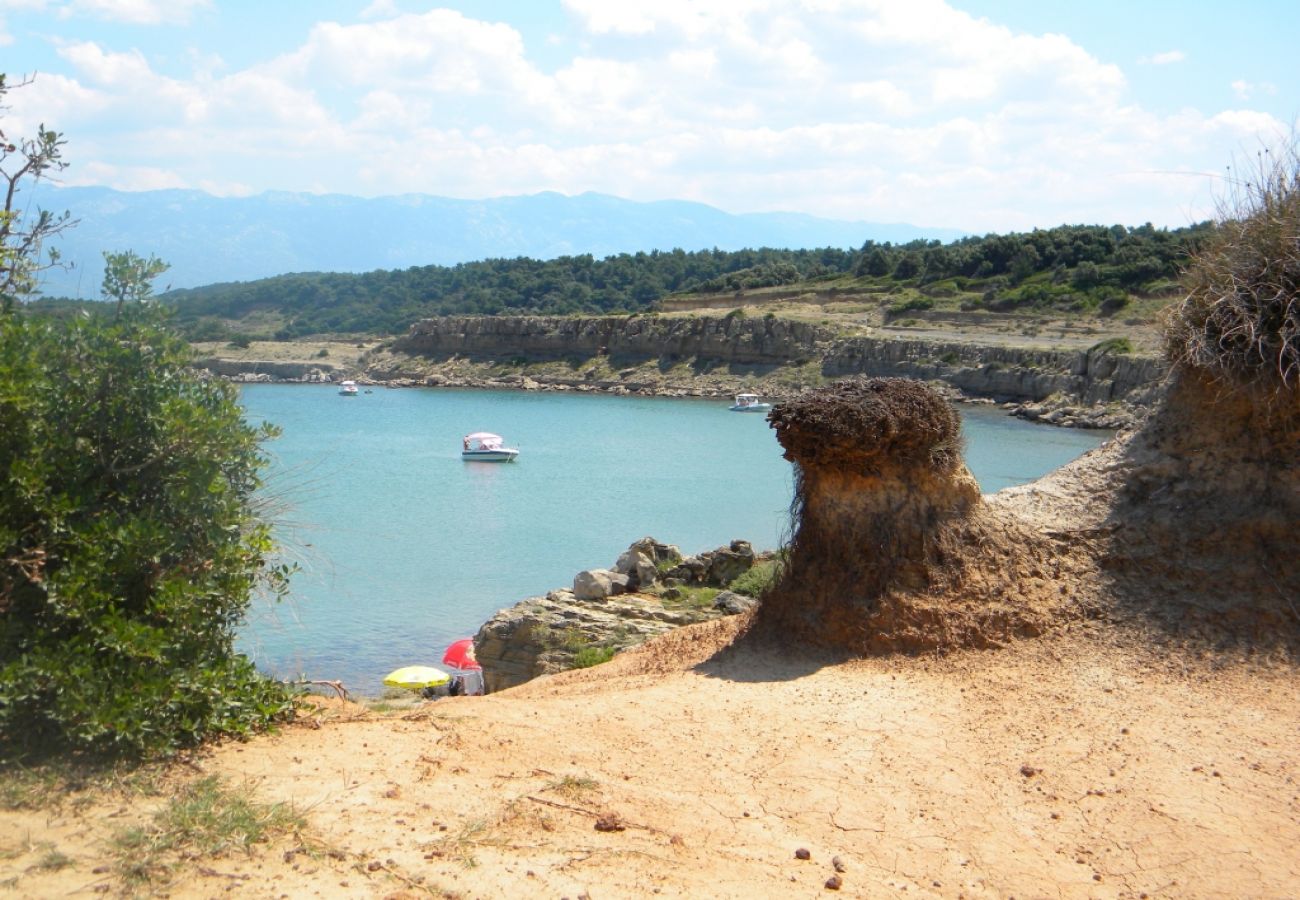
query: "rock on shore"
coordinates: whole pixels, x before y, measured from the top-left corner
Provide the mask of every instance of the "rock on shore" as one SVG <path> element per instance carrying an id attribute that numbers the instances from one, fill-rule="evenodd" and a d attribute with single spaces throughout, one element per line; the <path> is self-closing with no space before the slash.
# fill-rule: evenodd
<path id="1" fill-rule="evenodd" d="M 755 605 L 754 599 L 731 591 L 691 592 L 691 588 L 723 588 L 767 557 L 755 553 L 748 542 L 736 540 L 727 546 L 684 558 L 677 548 L 647 537 L 633 543 L 611 568 L 587 570 L 576 574 L 573 587 L 553 590 L 542 596 L 529 598 L 498 613 L 481 627 L 475 639 L 476 656 L 483 669 L 488 692 L 503 690 L 539 676 L 574 668 L 584 650 L 591 659 L 610 655 L 675 628 L 742 612 Z"/>

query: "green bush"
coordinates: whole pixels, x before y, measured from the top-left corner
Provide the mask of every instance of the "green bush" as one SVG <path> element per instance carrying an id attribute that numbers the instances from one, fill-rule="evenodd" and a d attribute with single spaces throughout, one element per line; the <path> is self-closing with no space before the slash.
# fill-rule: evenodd
<path id="1" fill-rule="evenodd" d="M 907 299 L 897 300 L 890 304 L 889 311 L 890 315 L 895 315 L 910 311 L 920 311 L 929 310 L 933 308 L 935 304 L 933 299 L 929 297 L 913 297 Z"/>
<path id="2" fill-rule="evenodd" d="M 774 584 L 779 580 L 782 570 L 780 561 L 774 559 L 758 563 L 732 581 L 727 587 L 731 591 L 755 598 L 760 598 Z"/>
<path id="3" fill-rule="evenodd" d="M 1100 355 L 1111 354 L 1119 355 L 1130 354 L 1135 351 L 1131 341 L 1125 337 L 1116 337 L 1101 341 L 1089 348 L 1089 352 Z"/>
<path id="4" fill-rule="evenodd" d="M 270 528 L 255 515 L 254 498 L 264 460 L 258 442 L 275 431 L 245 424 L 232 386 L 200 379 L 190 370 L 188 345 L 164 329 L 156 309 L 132 304 L 111 321 L 107 316 L 56 320 L 20 315 L 0 315 L 0 516 L 0 745 L 16 756 L 54 749 L 121 755 L 148 755 L 195 743 L 212 734 L 244 734 L 289 713 L 292 698 L 233 649 L 234 632 L 259 584 L 282 593 L 289 571 L 271 564 Z"/>
<path id="5" fill-rule="evenodd" d="M 586 668 L 601 664 L 612 659 L 616 652 L 613 647 L 605 647 L 587 646 L 577 651 L 573 659 L 573 668 L 577 669 Z"/>

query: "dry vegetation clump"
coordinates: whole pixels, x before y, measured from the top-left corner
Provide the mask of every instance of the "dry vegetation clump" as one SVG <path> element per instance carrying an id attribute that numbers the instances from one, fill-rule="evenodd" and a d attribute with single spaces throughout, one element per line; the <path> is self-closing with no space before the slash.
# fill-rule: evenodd
<path id="1" fill-rule="evenodd" d="M 948 402 L 922 383 L 897 378 L 871 379 L 859 377 L 841 381 L 777 406 L 768 416 L 785 451 L 785 457 L 809 469 L 832 467 L 865 473 L 897 465 L 919 465 L 946 472 L 961 463 L 960 417 Z"/>
<path id="2" fill-rule="evenodd" d="M 1252 180 L 1239 182 L 1222 208 L 1217 232 L 1188 266 L 1189 294 L 1166 321 L 1166 345 L 1172 376 L 1165 399 L 1125 448 L 1114 506 L 1108 518 L 1112 536 L 1102 558 L 1118 599 L 1176 633 L 1206 633 L 1217 643 L 1240 641 L 1300 647 L 1300 440 L 1300 157 L 1294 144 L 1280 157 L 1262 153 Z"/>
<path id="3" fill-rule="evenodd" d="M 1216 378 L 1280 391 L 1300 387 L 1300 149 L 1294 143 L 1278 154 L 1261 150 L 1254 171 L 1231 184 L 1230 192 L 1220 206 L 1218 226 L 1205 247 L 1195 255 L 1186 272 L 1189 288 L 1186 298 L 1173 309 L 1166 326 L 1167 352 L 1176 367 L 1200 370 Z"/>
<path id="4" fill-rule="evenodd" d="M 961 460 L 960 417 L 939 394 L 922 384 L 902 379 L 856 379 L 841 382 L 777 406 L 769 417 L 788 458 L 797 465 L 792 517 L 795 527 L 784 578 L 766 594 L 755 620 L 755 633 L 858 653 L 992 646 L 1016 635 L 1039 633 L 1058 612 L 1061 595 L 1053 580 L 1060 566 L 1049 540 L 1013 520 L 1000 518 L 982 507 L 978 485 Z"/>

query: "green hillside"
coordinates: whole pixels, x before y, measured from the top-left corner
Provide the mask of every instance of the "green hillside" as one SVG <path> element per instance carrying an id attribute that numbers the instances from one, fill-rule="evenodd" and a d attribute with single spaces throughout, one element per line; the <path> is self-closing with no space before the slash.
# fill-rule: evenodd
<path id="1" fill-rule="evenodd" d="M 551 259 L 491 259 L 452 266 L 428 266 L 355 274 L 307 273 L 169 292 L 162 300 L 175 308 L 178 322 L 192 340 L 291 339 L 320 334 L 398 334 L 421 318 L 448 314 L 545 315 L 630 313 L 654 310 L 659 301 L 776 288 L 846 291 L 880 295 L 894 313 L 937 308 L 1110 316 L 1130 306 L 1136 298 L 1164 297 L 1176 293 L 1183 262 L 1213 227 L 1207 223 L 1174 230 L 1140 227 L 1066 226 L 1023 233 L 966 238 L 948 243 L 921 240 L 899 245 L 869 242 L 859 249 L 703 251 L 621 254 L 600 259 L 587 255 Z M 37 308 L 60 309 L 58 301 L 42 301 Z"/>

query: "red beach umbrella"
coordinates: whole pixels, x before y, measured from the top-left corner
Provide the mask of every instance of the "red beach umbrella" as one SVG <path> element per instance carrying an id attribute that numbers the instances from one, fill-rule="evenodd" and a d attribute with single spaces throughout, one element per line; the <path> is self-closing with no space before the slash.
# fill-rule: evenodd
<path id="1" fill-rule="evenodd" d="M 473 638 L 465 638 L 454 642 L 447 648 L 442 659 L 444 665 L 463 670 L 477 670 L 482 669 L 475 657 Z"/>

